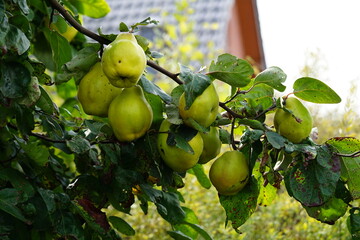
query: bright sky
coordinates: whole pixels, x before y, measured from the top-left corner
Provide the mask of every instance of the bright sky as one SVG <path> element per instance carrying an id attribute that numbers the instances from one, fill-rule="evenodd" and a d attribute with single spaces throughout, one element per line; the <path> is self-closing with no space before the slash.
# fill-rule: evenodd
<path id="1" fill-rule="evenodd" d="M 300 72 L 305 63 L 306 53 L 313 52 L 319 53 L 321 61 L 319 66 L 326 66 L 321 68 L 319 79 L 325 82 L 339 94 L 345 103 L 352 81 L 358 85 L 356 103 L 356 111 L 360 113 L 360 4 L 360 0 L 257 0 L 262 36 L 267 66 L 279 66 L 288 76 L 286 93 L 291 92 L 292 89 L 289 83 L 301 77 Z M 343 105 L 326 105 L 326 109 L 332 110 L 344 110 Z"/>

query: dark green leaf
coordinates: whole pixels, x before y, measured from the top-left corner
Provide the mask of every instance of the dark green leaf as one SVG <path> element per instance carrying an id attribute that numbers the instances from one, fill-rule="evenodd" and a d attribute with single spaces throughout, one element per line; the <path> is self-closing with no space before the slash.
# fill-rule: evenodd
<path id="1" fill-rule="evenodd" d="M 269 67 L 262 72 L 258 74 L 255 78 L 254 83 L 255 84 L 263 83 L 268 85 L 281 92 L 282 92 L 287 88 L 281 83 L 285 82 L 287 76 L 286 75 L 280 68 L 276 67 Z"/>
<path id="2" fill-rule="evenodd" d="M 252 77 L 254 71 L 251 65 L 246 61 L 229 54 L 223 54 L 218 57 L 216 64 L 213 60 L 210 66 L 208 75 L 215 79 L 217 79 L 235 87 L 243 87 L 249 84 Z"/>
<path id="3" fill-rule="evenodd" d="M 14 25 L 10 24 L 5 37 L 5 46 L 10 50 L 15 50 L 19 56 L 23 54 L 28 50 L 30 46 L 30 42 L 28 38 L 26 36 L 23 31 L 22 31 Z"/>
<path id="4" fill-rule="evenodd" d="M 300 78 L 295 81 L 293 87 L 294 95 L 303 100 L 315 103 L 337 103 L 341 102 L 341 98 L 339 97 L 337 93 L 324 83 L 319 80 L 313 78 L 307 77 L 302 77 L 304 78 Z"/>
<path id="5" fill-rule="evenodd" d="M 50 157 L 49 150 L 46 146 L 42 145 L 41 145 L 36 142 L 29 141 L 28 143 L 21 143 L 21 146 L 25 152 L 27 156 L 29 156 L 34 162 L 40 166 L 45 166 L 45 165 L 49 160 L 49 155 Z"/>
<path id="6" fill-rule="evenodd" d="M 51 49 L 52 58 L 55 64 L 55 70 L 59 72 L 61 71 L 61 67 L 66 63 L 72 59 L 72 49 L 68 41 L 57 32 L 55 31 L 51 31 L 47 28 L 44 32 L 47 40 L 50 45 Z"/>
<path id="7" fill-rule="evenodd" d="M 26 223 L 28 224 L 30 223 L 23 215 L 17 206 L 15 205 L 21 202 L 22 196 L 21 197 L 21 192 L 15 189 L 6 188 L 0 190 L 0 210 L 1 210 L 13 216 L 21 221 Z"/>
<path id="8" fill-rule="evenodd" d="M 352 239 L 355 240 L 359 240 L 360 238 L 360 213 L 358 208 L 351 208 L 349 212 L 350 214 L 347 220 L 347 225 L 348 229 L 352 236 Z"/>
<path id="9" fill-rule="evenodd" d="M 54 213 L 56 209 L 55 196 L 54 192 L 51 190 L 40 188 L 38 188 L 38 191 L 44 202 L 46 206 L 48 212 L 50 213 Z"/>
<path id="10" fill-rule="evenodd" d="M 41 96 L 40 97 L 36 104 L 37 108 L 38 107 L 46 113 L 49 114 L 53 114 L 56 110 L 53 102 L 48 94 L 44 88 L 40 85 Z"/>
<path id="11" fill-rule="evenodd" d="M 17 98 L 22 97 L 25 95 L 28 86 L 31 80 L 31 76 L 28 70 L 23 64 L 16 62 L 2 62 L 0 66 L 0 90 L 3 96 L 9 98 Z"/>
<path id="12" fill-rule="evenodd" d="M 231 142 L 231 140 L 230 133 L 225 129 L 220 128 L 219 131 L 219 137 L 222 143 L 225 144 L 230 144 Z"/>
<path id="13" fill-rule="evenodd" d="M 119 231 L 119 232 L 124 234 L 128 236 L 133 236 L 135 235 L 135 231 L 126 221 L 121 218 L 115 216 L 111 216 L 107 219 L 109 219 L 109 221 L 115 229 Z"/>
<path id="14" fill-rule="evenodd" d="M 129 29 L 127 25 L 123 22 L 122 21 L 119 25 L 119 28 L 120 32 L 129 32 Z"/>
<path id="15" fill-rule="evenodd" d="M 34 119 L 33 110 L 24 106 L 18 105 L 16 107 L 16 117 L 17 125 L 21 133 L 25 135 L 30 133 L 34 128 L 34 123 L 35 125 Z"/>
<path id="16" fill-rule="evenodd" d="M 14 2 L 19 6 L 21 10 L 25 15 L 29 14 L 30 9 L 29 8 L 27 4 L 27 1 L 25 0 L 15 0 Z"/>
<path id="17" fill-rule="evenodd" d="M 75 135 L 71 140 L 66 140 L 66 144 L 74 153 L 78 153 L 79 154 L 84 153 L 87 151 L 89 151 L 91 146 L 90 145 L 89 141 L 79 135 Z"/>
<path id="18" fill-rule="evenodd" d="M 71 212 L 59 211 L 54 215 L 55 223 L 55 230 L 59 235 L 64 237 L 65 238 L 69 238 L 67 237 L 71 236 L 76 239 L 84 239 L 84 231 L 81 225 L 81 223 L 78 217 Z"/>
<path id="19" fill-rule="evenodd" d="M 180 124 L 184 123 L 183 122 L 180 116 L 178 107 L 177 106 L 173 104 L 170 104 L 165 106 L 165 110 L 167 117 L 167 119 L 170 123 L 179 125 Z"/>
<path id="20" fill-rule="evenodd" d="M 191 227 L 199 233 L 203 238 L 203 239 L 208 240 L 213 240 L 213 239 L 200 225 L 188 222 L 183 223 L 186 224 Z"/>
<path id="21" fill-rule="evenodd" d="M 98 53 L 100 46 L 99 44 L 93 44 L 82 49 L 78 52 L 76 54 L 71 60 L 64 65 L 62 67 L 62 71 L 61 73 L 56 75 L 56 81 L 58 84 L 69 81 L 73 76 L 77 83 L 81 80 L 81 79 L 98 60 L 99 60 Z"/>
<path id="22" fill-rule="evenodd" d="M 287 172 L 285 176 L 285 183 L 287 188 L 292 195 L 296 199 L 304 205 L 309 207 L 322 205 L 327 201 L 334 196 L 338 180 L 339 180 L 341 167 L 339 158 L 333 156 L 330 150 L 327 146 L 317 146 L 317 154 L 316 159 L 308 160 L 305 159 L 305 162 L 300 161 Z"/>
<path id="23" fill-rule="evenodd" d="M 356 157 L 340 157 L 341 163 L 341 177 L 346 183 L 353 198 L 356 199 L 360 198 L 360 175 L 358 174 L 360 171 L 360 156 Z M 347 137 L 349 138 L 333 138 L 325 142 L 330 145 L 336 149 L 338 153 L 348 155 L 346 154 L 351 154 L 359 151 L 360 147 L 360 140 L 353 138 Z"/>
<path id="24" fill-rule="evenodd" d="M 247 185 L 241 191 L 234 195 L 229 196 L 219 195 L 221 205 L 222 205 L 226 212 L 226 222 L 231 221 L 232 223 L 232 227 L 237 231 L 240 226 L 244 224 L 251 215 L 255 212 L 257 205 L 257 201 L 259 193 L 259 186 L 257 180 L 252 176 Z"/>
<path id="25" fill-rule="evenodd" d="M 286 142 L 287 142 L 287 139 L 281 136 L 277 133 L 272 131 L 267 131 L 266 130 L 265 135 L 268 141 L 274 148 L 279 149 L 283 148 L 284 147 Z"/>
<path id="26" fill-rule="evenodd" d="M 209 189 L 212 185 L 207 175 L 204 170 L 204 168 L 202 164 L 197 164 L 191 169 L 194 174 L 196 177 L 201 186 L 202 186 L 207 189 Z"/>
<path id="27" fill-rule="evenodd" d="M 186 67 L 187 66 L 180 65 L 180 73 L 179 77 L 184 81 L 185 103 L 185 109 L 189 109 L 196 98 L 201 95 L 204 91 L 211 83 L 211 81 L 209 77 L 203 74 L 197 73 L 192 72 L 190 68 Z"/>
<path id="28" fill-rule="evenodd" d="M 240 124 L 248 126 L 252 128 L 253 129 L 265 130 L 265 128 L 262 122 L 256 120 L 248 119 L 239 119 L 236 121 Z"/>
<path id="29" fill-rule="evenodd" d="M 11 168 L 0 169 L 0 179 L 7 181 L 9 181 L 13 187 L 17 190 L 25 193 L 28 197 L 32 197 L 35 193 L 35 191 L 33 187 L 23 174 L 18 171 Z"/>
<path id="30" fill-rule="evenodd" d="M 170 236 L 171 237 L 176 240 L 192 240 L 192 238 L 179 231 L 167 231 L 167 232 Z"/>
<path id="31" fill-rule="evenodd" d="M 171 101 L 171 97 L 155 84 L 147 79 L 143 74 L 140 80 L 140 81 L 140 82 L 142 86 L 144 91 L 149 93 L 155 95 L 159 96 L 165 103 L 170 103 Z"/>
<path id="32" fill-rule="evenodd" d="M 198 132 L 194 129 L 185 125 L 171 125 L 170 129 L 170 133 L 168 134 L 167 143 L 170 146 L 175 146 L 189 153 L 194 154 L 194 152 L 188 142 L 194 137 L 196 136 Z"/>
<path id="33" fill-rule="evenodd" d="M 185 216 L 185 212 L 183 210 L 180 206 L 178 195 L 175 193 L 170 192 L 166 192 L 152 188 L 150 185 L 145 184 L 141 184 L 140 186 L 142 190 L 150 200 L 152 202 L 155 204 L 160 215 L 167 221 L 172 224 L 176 224 L 179 223 L 183 220 Z"/>

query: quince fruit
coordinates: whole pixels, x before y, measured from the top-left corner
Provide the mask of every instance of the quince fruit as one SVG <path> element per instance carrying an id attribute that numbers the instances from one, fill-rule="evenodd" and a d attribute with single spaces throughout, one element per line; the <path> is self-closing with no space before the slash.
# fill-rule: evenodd
<path id="1" fill-rule="evenodd" d="M 107 117 L 108 113 L 108 109 L 110 104 L 114 98 L 122 92 L 121 88 L 114 87 L 109 81 L 102 71 L 101 64 L 100 62 L 97 62 L 90 70 L 81 80 L 78 89 L 78 94 L 77 92 L 78 99 L 82 106 L 85 113 L 89 115 L 93 115 L 103 117 Z"/>
<path id="2" fill-rule="evenodd" d="M 238 151 L 227 151 L 215 160 L 210 169 L 209 174 L 210 179 L 212 183 L 217 190 L 219 194 L 226 195 L 234 195 L 245 187 L 249 179 L 249 172 L 248 161 L 244 154 Z"/>
<path id="3" fill-rule="evenodd" d="M 219 98 L 215 88 L 212 82 L 204 91 L 203 93 L 196 98 L 190 108 L 186 110 L 186 105 L 185 92 L 180 96 L 179 103 L 179 111 L 180 115 L 184 121 L 185 124 L 192 127 L 192 123 L 188 120 L 191 118 L 204 127 L 209 127 L 215 120 L 218 113 Z"/>
<path id="4" fill-rule="evenodd" d="M 308 110 L 297 98 L 292 97 L 285 100 L 284 106 L 293 113 L 293 114 L 297 119 L 294 118 L 290 113 L 285 111 L 282 109 L 277 109 L 274 118 L 274 125 L 277 132 L 281 135 L 289 140 L 294 143 L 299 143 L 309 136 L 311 132 L 312 128 L 312 118 Z"/>
<path id="5" fill-rule="evenodd" d="M 108 114 L 109 122 L 113 130 L 116 137 L 119 141 L 127 141 L 127 142 L 135 140 L 143 136 L 149 129 L 152 123 L 153 117 L 153 113 L 151 107 L 145 98 L 142 88 L 138 85 L 128 88 L 124 88 L 122 92 L 110 103 Z"/>
<path id="6" fill-rule="evenodd" d="M 210 131 L 206 133 L 202 133 L 202 131 L 200 134 L 203 140 L 204 146 L 202 153 L 199 160 L 199 163 L 204 164 L 208 162 L 219 154 L 221 149 L 222 143 L 219 137 L 219 131 L 217 127 L 210 127 Z"/>
<path id="7" fill-rule="evenodd" d="M 143 50 L 132 33 L 123 33 L 118 35 L 116 39 L 105 48 L 102 57 L 102 67 L 105 74 L 108 78 L 111 84 L 117 87 L 124 88 L 128 88 L 133 86 L 137 83 L 145 69 L 146 65 L 146 56 Z"/>
<path id="8" fill-rule="evenodd" d="M 198 161 L 203 149 L 203 141 L 199 131 L 188 143 L 193 150 L 194 154 L 189 153 L 182 149 L 175 146 L 171 146 L 167 144 L 167 140 L 169 133 L 168 134 L 171 124 L 167 119 L 164 119 L 160 126 L 158 138 L 157 143 L 158 149 L 162 158 L 166 165 L 172 169 L 177 172 L 183 172 L 193 167 Z"/>

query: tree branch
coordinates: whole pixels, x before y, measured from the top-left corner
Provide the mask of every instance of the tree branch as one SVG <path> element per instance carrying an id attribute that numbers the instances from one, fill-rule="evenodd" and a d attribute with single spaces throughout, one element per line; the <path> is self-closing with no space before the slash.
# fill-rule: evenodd
<path id="1" fill-rule="evenodd" d="M 58 11 L 64 18 L 67 21 L 76 29 L 81 33 L 98 42 L 101 44 L 106 45 L 110 44 L 111 42 L 110 40 L 99 35 L 91 31 L 84 27 L 74 19 L 64 7 L 56 0 L 48 0 L 52 7 Z M 147 60 L 147 65 L 167 76 L 179 84 L 183 84 L 183 82 L 178 78 L 178 74 L 171 73 L 154 62 L 149 60 Z"/>

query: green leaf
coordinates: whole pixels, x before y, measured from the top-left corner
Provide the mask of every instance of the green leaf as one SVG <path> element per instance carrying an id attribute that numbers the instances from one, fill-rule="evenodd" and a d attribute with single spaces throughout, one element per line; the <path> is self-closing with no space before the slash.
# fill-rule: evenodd
<path id="1" fill-rule="evenodd" d="M 203 239 L 208 240 L 213 240 L 213 239 L 200 225 L 188 222 L 183 223 L 187 225 L 188 225 L 198 232 L 203 238 Z"/>
<path id="2" fill-rule="evenodd" d="M 231 137 L 229 132 L 225 129 L 220 128 L 219 131 L 219 137 L 222 143 L 225 144 L 230 144 L 231 142 Z"/>
<path id="3" fill-rule="evenodd" d="M 123 22 L 122 22 L 119 24 L 119 28 L 120 32 L 129 32 L 130 31 L 127 25 Z"/>
<path id="4" fill-rule="evenodd" d="M 55 196 L 54 192 L 51 190 L 40 188 L 38 188 L 38 191 L 46 206 L 48 212 L 50 213 L 54 213 L 56 209 Z"/>
<path id="5" fill-rule="evenodd" d="M 277 133 L 272 131 L 267 131 L 266 130 L 265 135 L 268 141 L 275 149 L 279 149 L 283 148 L 288 140 Z"/>
<path id="6" fill-rule="evenodd" d="M 252 128 L 253 129 L 265 130 L 265 128 L 262 122 L 261 122 L 257 120 L 247 119 L 243 118 L 245 119 L 239 119 L 236 121 L 240 124 L 248 126 Z"/>
<path id="7" fill-rule="evenodd" d="M 13 187 L 17 190 L 25 193 L 28 197 L 32 197 L 35 193 L 35 191 L 33 187 L 23 174 L 18 171 L 11 168 L 5 168 L 0 170 L 0 179 L 4 180 L 5 181 L 9 181 Z"/>
<path id="8" fill-rule="evenodd" d="M 170 236 L 171 237 L 176 240 L 193 240 L 192 238 L 186 235 L 180 231 L 167 231 L 167 232 Z"/>
<path id="9" fill-rule="evenodd" d="M 39 88 L 40 86 L 41 95 L 37 102 L 36 101 L 36 106 L 40 108 L 40 109 L 46 113 L 51 115 L 52 114 L 56 111 L 54 104 L 50 97 L 44 88 L 40 85 Z"/>
<path id="10" fill-rule="evenodd" d="M 111 216 L 107 219 L 109 219 L 109 221 L 115 229 L 119 231 L 119 232 L 124 234 L 128 236 L 133 236 L 135 235 L 135 231 L 126 221 L 121 218 L 115 216 Z"/>
<path id="11" fill-rule="evenodd" d="M 27 4 L 27 1 L 25 0 L 15 0 L 14 3 L 15 3 L 19 6 L 21 10 L 25 15 L 29 14 L 30 10 Z"/>
<path id="12" fill-rule="evenodd" d="M 100 46 L 99 44 L 93 44 L 91 45 L 86 47 L 77 52 L 71 60 L 63 65 L 62 67 L 62 71 L 61 73 L 56 75 L 56 83 L 58 84 L 69 81 L 73 76 L 77 83 L 81 80 L 81 79 L 98 60 L 99 60 L 98 53 Z"/>
<path id="13" fill-rule="evenodd" d="M 337 184 L 339 180 L 341 167 L 339 158 L 333 156 L 329 148 L 325 145 L 317 147 L 317 155 L 315 159 L 300 161 L 286 172 L 285 177 L 285 183 L 289 193 L 296 199 L 305 206 L 313 207 L 314 206 L 320 206 L 334 196 Z"/>
<path id="14" fill-rule="evenodd" d="M 281 83 L 285 82 L 285 81 L 287 77 L 285 73 L 278 67 L 269 67 L 260 73 L 255 77 L 254 84 L 258 84 L 263 83 L 281 92 L 282 92 L 287 88 Z"/>
<path id="15" fill-rule="evenodd" d="M 168 192 L 166 192 L 152 188 L 150 185 L 146 184 L 141 184 L 140 186 L 145 195 L 155 204 L 160 215 L 167 221 L 172 224 L 176 224 L 181 222 L 184 218 L 185 217 L 185 213 L 181 207 L 180 204 L 178 196 L 176 193 Z"/>
<path id="16" fill-rule="evenodd" d="M 221 205 L 222 205 L 226 212 L 226 222 L 231 221 L 233 229 L 234 228 L 236 232 L 240 226 L 244 224 L 251 215 L 255 212 L 257 205 L 257 201 L 259 193 L 259 185 L 257 180 L 252 176 L 249 182 L 241 191 L 234 195 L 229 196 L 219 195 Z"/>
<path id="17" fill-rule="evenodd" d="M 10 23 L 4 39 L 6 48 L 10 50 L 15 50 L 19 56 L 23 54 L 28 50 L 30 46 L 30 42 L 29 40 L 24 33 L 24 32 L 15 26 L 11 24 Z"/>
<path id="18" fill-rule="evenodd" d="M 353 198 L 358 200 L 360 197 L 360 175 L 358 174 L 360 171 L 360 157 L 340 157 L 341 163 L 341 177 L 346 183 Z M 360 140 L 354 138 L 346 137 L 344 138 L 334 138 L 330 139 L 325 143 L 330 145 L 336 149 L 339 154 L 351 154 L 360 150 Z"/>
<path id="19" fill-rule="evenodd" d="M 111 9 L 106 0 L 77 0 L 71 2 L 77 9 L 80 13 L 92 18 L 101 18 L 105 16 L 109 13 Z"/>
<path id="20" fill-rule="evenodd" d="M 60 211 L 59 211 L 54 214 L 55 223 L 54 225 L 55 227 L 55 231 L 61 236 L 66 239 L 67 237 L 71 236 L 75 239 L 84 239 L 84 231 L 81 225 L 82 224 L 77 216 L 70 212 Z"/>
<path id="21" fill-rule="evenodd" d="M 213 61 L 210 66 L 208 75 L 213 78 L 227 83 L 232 86 L 237 87 L 243 87 L 249 84 L 252 77 L 254 71 L 251 65 L 246 61 L 229 54 L 221 54 L 217 59 L 216 63 Z"/>
<path id="22" fill-rule="evenodd" d="M 9 98 L 17 98 L 22 97 L 25 95 L 28 86 L 31 80 L 31 76 L 29 71 L 23 64 L 16 62 L 2 62 L 0 66 L 0 90 L 3 96 Z"/>
<path id="23" fill-rule="evenodd" d="M 339 97 L 337 93 L 324 83 L 321 81 L 313 78 L 307 77 L 297 79 L 294 83 L 293 88 L 294 95 L 303 100 L 315 103 L 337 103 L 341 102 L 341 98 Z"/>
<path id="24" fill-rule="evenodd" d="M 186 67 L 187 66 L 180 65 L 180 73 L 179 77 L 184 81 L 185 103 L 185 109 L 189 109 L 196 98 L 201 95 L 204 91 L 211 83 L 211 81 L 209 77 L 203 74 L 197 73 L 193 73 L 190 68 Z"/>
<path id="25" fill-rule="evenodd" d="M 61 71 L 61 69 L 62 65 L 66 63 L 72 59 L 72 49 L 68 41 L 57 32 L 55 31 L 51 31 L 48 29 L 44 29 L 44 33 L 47 40 L 50 45 L 52 57 L 52 59 L 55 65 L 55 70 L 59 72 Z"/>
<path id="26" fill-rule="evenodd" d="M 89 141 L 82 137 L 83 136 L 77 135 L 70 140 L 66 140 L 66 144 L 70 149 L 72 151 L 79 154 L 84 153 L 90 150 L 91 147 Z"/>
<path id="27" fill-rule="evenodd" d="M 348 217 L 347 221 L 347 225 L 348 229 L 352 236 L 352 240 L 356 240 L 360 239 L 360 213 L 358 208 L 353 208 L 349 210 L 350 215 Z"/>
<path id="28" fill-rule="evenodd" d="M 172 98 L 159 87 L 155 84 L 147 79 L 143 74 L 140 79 L 140 82 L 142 87 L 145 92 L 155 95 L 159 96 L 165 103 L 170 103 L 172 99 Z"/>
<path id="29" fill-rule="evenodd" d="M 201 186 L 207 189 L 211 189 L 209 188 L 212 186 L 211 182 L 208 177 L 204 170 L 204 168 L 202 164 L 197 164 L 191 169 L 193 173 L 196 177 Z"/>
<path id="30" fill-rule="evenodd" d="M 9 188 L 5 188 L 0 190 L 0 210 L 1 210 L 11 215 L 19 220 L 28 224 L 30 224 L 29 220 L 26 219 L 16 205 L 20 202 L 21 202 L 22 197 L 20 191 L 13 189 Z"/>
<path id="31" fill-rule="evenodd" d="M 16 116 L 17 126 L 22 134 L 27 135 L 25 134 L 30 134 L 30 133 L 32 129 L 33 131 L 35 122 L 34 121 L 34 117 L 32 109 L 26 107 L 21 105 L 16 105 Z"/>
<path id="32" fill-rule="evenodd" d="M 35 161 L 34 162 L 40 166 L 45 166 L 45 165 L 48 161 L 50 156 L 49 151 L 47 147 L 43 145 L 40 145 L 38 142 L 34 142 L 30 141 L 26 143 L 20 143 L 21 146 L 25 152 L 27 156 L 29 156 L 31 160 Z"/>
<path id="33" fill-rule="evenodd" d="M 167 144 L 170 146 L 175 146 L 189 153 L 194 154 L 194 152 L 192 148 L 188 143 L 192 138 L 196 136 L 198 132 L 194 129 L 185 125 L 171 125 L 169 134 L 168 135 L 167 140 Z"/>
<path id="34" fill-rule="evenodd" d="M 323 223 L 331 224 L 331 225 L 335 224 L 336 221 L 346 213 L 348 206 L 342 199 L 340 199 L 333 197 L 323 204 L 324 205 L 314 207 L 310 207 L 304 206 L 305 209 L 310 217 L 312 217 Z"/>

